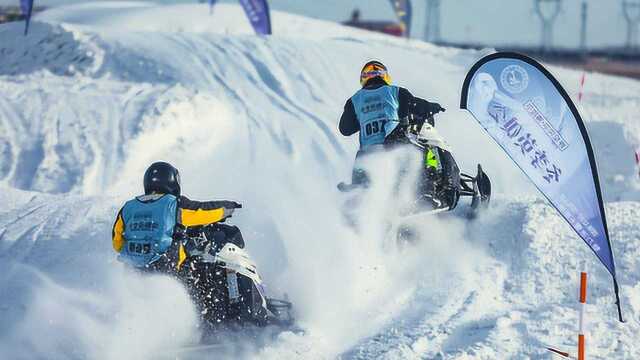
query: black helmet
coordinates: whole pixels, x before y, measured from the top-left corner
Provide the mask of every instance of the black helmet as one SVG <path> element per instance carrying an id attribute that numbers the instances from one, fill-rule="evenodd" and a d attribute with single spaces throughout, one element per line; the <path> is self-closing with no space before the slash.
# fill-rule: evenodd
<path id="1" fill-rule="evenodd" d="M 177 197 L 180 196 L 181 189 L 180 188 L 180 178 L 178 170 L 170 164 L 165 162 L 155 162 L 149 166 L 144 175 L 144 190 L 146 195 L 153 193 L 168 194 L 172 194 Z"/>

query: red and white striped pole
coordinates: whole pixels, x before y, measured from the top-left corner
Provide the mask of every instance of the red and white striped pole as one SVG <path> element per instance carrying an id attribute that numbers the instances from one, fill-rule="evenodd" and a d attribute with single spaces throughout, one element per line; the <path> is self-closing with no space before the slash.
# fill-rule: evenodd
<path id="1" fill-rule="evenodd" d="M 585 360 L 585 337 L 584 332 L 585 313 L 587 290 L 587 272 L 581 272 L 580 277 L 580 299 L 579 324 L 578 347 L 578 360 Z"/>
<path id="2" fill-rule="evenodd" d="M 578 100 L 580 103 L 583 97 L 583 91 L 585 80 L 586 74 L 587 73 L 583 72 L 580 80 L 580 84 L 578 96 Z"/>
<path id="3" fill-rule="evenodd" d="M 635 152 L 635 157 L 636 165 L 638 169 L 638 174 L 640 178 L 640 146 L 637 146 Z"/>

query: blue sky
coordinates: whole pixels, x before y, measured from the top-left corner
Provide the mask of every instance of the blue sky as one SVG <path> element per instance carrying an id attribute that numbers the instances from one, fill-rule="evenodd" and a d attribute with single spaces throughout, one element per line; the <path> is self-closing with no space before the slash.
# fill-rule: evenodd
<path id="1" fill-rule="evenodd" d="M 508 44 L 540 44 L 540 23 L 534 12 L 534 0 L 442 0 L 442 35 L 445 40 L 460 42 L 479 41 L 489 45 Z M 338 21 L 347 19 L 354 8 L 359 8 L 364 19 L 393 19 L 393 13 L 388 0 L 269 0 L 273 9 L 294 12 L 317 18 Z M 588 46 L 620 45 L 626 42 L 626 26 L 622 12 L 622 0 L 585 0 L 589 5 L 589 18 L 587 30 Z M 554 34 L 554 44 L 566 47 L 577 47 L 579 43 L 580 15 L 580 5 L 583 0 L 563 0 L 562 11 L 557 19 Z M 420 37 L 424 34 L 425 0 L 413 0 L 414 14 L 414 26 L 412 32 L 415 37 Z M 36 0 L 37 4 L 49 5 L 74 2 L 79 0 Z M 19 0 L 0 0 L 0 4 L 17 4 Z M 178 2 L 185 3 L 190 1 L 174 0 L 159 0 L 164 3 Z M 222 0 L 222 2 L 231 2 L 234 0 Z"/>

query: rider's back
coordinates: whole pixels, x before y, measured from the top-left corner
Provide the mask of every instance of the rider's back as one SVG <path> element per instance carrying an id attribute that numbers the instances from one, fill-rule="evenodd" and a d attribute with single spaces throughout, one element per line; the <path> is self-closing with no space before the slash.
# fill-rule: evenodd
<path id="1" fill-rule="evenodd" d="M 351 100 L 360 129 L 359 136 L 361 149 L 365 150 L 368 146 L 383 144 L 387 136 L 397 127 L 399 118 L 398 112 L 399 108 L 399 87 L 391 85 L 384 85 L 377 87 L 366 87 L 361 89 L 352 96 Z"/>
<path id="2" fill-rule="evenodd" d="M 119 254 L 119 260 L 139 268 L 144 268 L 155 264 L 164 267 L 168 265 L 179 265 L 179 252 L 182 245 L 174 241 L 181 235 L 180 229 L 199 227 L 224 221 L 241 205 L 232 201 L 193 201 L 182 195 L 177 197 L 172 194 L 154 194 L 139 196 L 126 202 L 117 217 L 113 232 L 113 247 Z M 220 227 L 225 229 L 225 233 L 238 228 L 226 227 Z"/>
<path id="3" fill-rule="evenodd" d="M 178 198 L 171 194 L 152 194 L 148 195 L 142 195 L 126 202 L 121 211 L 123 239 L 125 243 L 120 252 L 120 259 L 125 262 L 137 267 L 142 267 L 158 260 L 160 256 L 168 250 L 172 243 L 177 217 Z"/>
<path id="4" fill-rule="evenodd" d="M 345 136 L 349 136 L 359 132 L 360 150 L 365 150 L 374 145 L 387 144 L 403 136 L 402 129 L 399 125 L 401 119 L 413 116 L 423 121 L 431 115 L 442 110 L 439 104 L 435 103 L 413 96 L 408 89 L 393 85 L 389 85 L 380 78 L 375 78 L 368 81 L 366 85 L 346 101 L 339 125 L 339 131 Z"/>
<path id="5" fill-rule="evenodd" d="M 240 208 L 241 204 L 231 201 L 193 201 L 181 194 L 179 171 L 167 162 L 155 162 L 147 169 L 143 179 L 145 194 L 126 202 L 118 213 L 112 232 L 112 242 L 114 250 L 119 253 L 119 259 L 137 268 L 172 271 L 178 269 L 187 256 L 182 241 L 186 233 L 185 229 L 222 222 L 231 215 L 236 208 Z M 224 229 L 221 235 L 240 233 L 234 226 L 233 229 Z M 240 235 L 234 237 L 236 243 L 243 245 Z"/>

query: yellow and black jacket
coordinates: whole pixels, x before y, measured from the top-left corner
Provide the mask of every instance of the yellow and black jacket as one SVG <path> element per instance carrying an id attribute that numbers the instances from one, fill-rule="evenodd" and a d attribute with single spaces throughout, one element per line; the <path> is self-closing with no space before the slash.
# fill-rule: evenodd
<path id="1" fill-rule="evenodd" d="M 174 241 L 177 235 L 176 228 L 182 229 L 221 222 L 230 217 L 235 209 L 241 208 L 241 204 L 231 201 L 209 201 L 203 202 L 191 200 L 184 196 L 176 197 L 169 194 L 153 194 L 139 196 L 125 204 L 118 213 L 112 232 L 112 244 L 115 251 L 121 254 L 124 258 L 128 257 L 138 262 L 133 264 L 140 267 L 151 261 L 155 261 L 159 253 L 167 253 L 170 258 L 177 257 L 174 261 L 179 268 L 186 256 L 183 246 Z M 135 236 L 141 232 L 147 239 L 150 234 L 161 234 L 159 239 L 150 242 Z M 154 207 L 163 211 L 162 216 L 158 216 L 157 211 L 152 215 Z M 158 206 L 162 202 L 167 203 Z M 129 210 L 135 207 L 135 211 Z M 154 218 L 159 220 L 154 222 Z M 163 222 L 167 224 L 157 224 Z M 168 220 L 164 221 L 165 216 Z"/>

